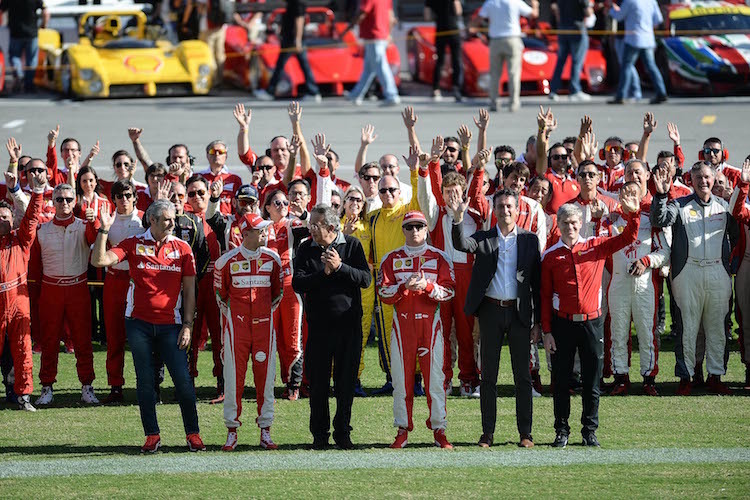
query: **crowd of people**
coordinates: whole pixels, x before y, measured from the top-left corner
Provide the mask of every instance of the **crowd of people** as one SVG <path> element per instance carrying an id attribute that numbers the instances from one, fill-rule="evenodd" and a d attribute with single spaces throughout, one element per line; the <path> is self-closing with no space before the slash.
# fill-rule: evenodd
<path id="1" fill-rule="evenodd" d="M 197 357 L 210 338 L 216 394 L 213 404 L 222 403 L 228 435 L 224 451 L 237 447 L 247 367 L 252 368 L 261 446 L 271 450 L 276 362 L 288 401 L 309 397 L 314 449 L 327 448 L 330 436 L 329 387 L 332 375 L 337 404 L 332 436 L 339 448 L 351 449 L 351 413 L 354 396 L 368 396 L 360 382 L 364 349 L 373 330 L 384 380 L 376 394 L 393 394 L 395 449 L 407 446 L 414 396 L 426 396 L 436 446 L 452 448 L 446 436 L 446 396 L 453 394 L 454 366 L 458 365 L 458 396 L 480 399 L 483 432 L 478 445 L 493 445 L 500 351 L 507 335 L 514 379 L 519 446 L 534 447 L 531 434 L 533 398 L 543 393 L 541 345 L 551 374 L 557 448 L 568 444 L 571 391 L 582 390 L 582 434 L 585 445 L 597 446 L 599 394 L 626 395 L 630 392 L 631 323 L 635 326 L 644 394 L 657 397 L 661 334 L 665 332 L 665 296 L 669 297 L 680 395 L 690 395 L 693 386 L 706 383 L 709 393 L 730 394 L 722 379 L 728 362 L 732 306 L 739 326 L 739 347 L 750 387 L 748 341 L 744 333 L 750 300 L 748 249 L 750 158 L 739 169 L 727 163 L 728 153 L 720 138 L 710 137 L 687 165 L 676 124 L 665 127 L 675 147 L 647 159 L 657 120 L 650 112 L 643 117 L 641 140 L 630 142 L 610 135 L 600 149 L 591 118 L 584 115 L 577 134 L 552 142 L 558 124 L 551 109 L 539 108 L 537 133 L 527 138 L 520 156 L 512 144 L 488 145 L 489 111 L 481 108 L 472 128 L 461 124 L 455 135 L 436 136 L 424 148 L 417 135 L 418 114 L 411 106 L 402 111 L 409 152 L 391 151 L 370 162 L 366 155 L 378 137 L 371 124 L 362 128 L 353 184 L 339 176 L 340 157 L 320 133 L 307 143 L 301 124 L 302 107 L 295 101 L 288 106 L 292 134 L 274 136 L 267 148 L 251 147 L 252 112 L 239 103 L 232 112 L 238 125 L 237 156 L 250 172 L 249 184 L 228 169 L 230 145 L 220 138 L 206 144 L 204 169 L 184 143 L 169 147 L 165 163 L 151 161 L 140 127 L 126 130 L 136 158 L 126 148 L 114 152 L 109 182 L 96 171 L 101 146 L 96 143 L 85 157 L 76 138 L 60 139 L 59 125 L 48 133 L 45 159 L 26 154 L 14 137 L 5 142 L 10 162 L 0 194 L 0 299 L 3 305 L 0 344 L 11 355 L 4 367 L 6 391 L 26 411 L 53 403 L 61 340 L 74 352 L 83 403 L 96 404 L 91 316 L 105 318 L 107 403 L 123 402 L 125 346 L 128 342 L 135 367 L 137 395 L 148 453 L 161 446 L 156 410 L 165 365 L 174 382 L 190 450 L 203 450 L 196 408 Z M 33 349 L 40 351 L 40 391 L 33 404 Z M 409 185 L 398 180 L 402 163 L 409 169 Z M 146 183 L 133 179 L 140 163 Z"/>

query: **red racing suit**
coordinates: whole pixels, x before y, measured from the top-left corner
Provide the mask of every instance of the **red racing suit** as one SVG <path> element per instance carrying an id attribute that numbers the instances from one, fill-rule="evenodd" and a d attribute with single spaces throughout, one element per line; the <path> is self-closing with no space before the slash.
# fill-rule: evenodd
<path id="1" fill-rule="evenodd" d="M 446 428 L 446 381 L 443 369 L 444 339 L 440 303 L 453 300 L 455 281 L 452 264 L 445 253 L 426 244 L 416 248 L 404 246 L 387 254 L 381 264 L 376 288 L 383 303 L 394 305 L 393 323 L 391 334 L 391 369 L 393 388 L 394 425 L 411 431 L 413 427 L 412 415 L 414 378 L 418 356 L 424 381 L 429 412 L 427 427 L 434 430 Z M 408 290 L 405 285 L 412 275 L 423 272 L 427 283 L 426 289 L 417 292 Z"/>
<path id="2" fill-rule="evenodd" d="M 0 238 L 0 352 L 3 351 L 6 333 L 9 339 L 15 377 L 14 390 L 17 395 L 30 395 L 33 390 L 33 366 L 30 331 L 30 308 L 27 284 L 27 270 L 31 247 L 36 235 L 38 217 L 42 210 L 43 202 L 43 195 L 41 191 L 34 193 L 19 227 Z"/>
<path id="3" fill-rule="evenodd" d="M 224 414 L 225 425 L 229 428 L 238 428 L 241 424 L 242 398 L 248 361 L 252 358 L 252 367 L 257 396 L 257 424 L 262 428 L 270 427 L 273 420 L 276 343 L 274 321 L 274 313 L 282 299 L 282 271 L 281 260 L 277 253 L 265 247 L 252 251 L 240 246 L 224 254 L 215 264 L 213 285 L 221 314 L 223 345 L 222 356 L 225 387 Z"/>

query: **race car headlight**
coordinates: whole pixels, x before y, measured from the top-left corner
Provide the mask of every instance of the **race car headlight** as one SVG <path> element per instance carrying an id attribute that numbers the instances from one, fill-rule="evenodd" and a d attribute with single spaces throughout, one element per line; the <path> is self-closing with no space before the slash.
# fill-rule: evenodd
<path id="1" fill-rule="evenodd" d="M 197 80 L 196 85 L 199 89 L 204 89 L 208 88 L 208 78 L 206 77 L 202 77 Z"/>
<path id="2" fill-rule="evenodd" d="M 205 64 L 201 64 L 198 68 L 198 72 L 200 76 L 205 77 L 206 77 L 211 73 L 211 69 L 209 65 Z"/>
<path id="3" fill-rule="evenodd" d="M 95 74 L 93 69 L 80 69 L 79 72 L 79 76 L 82 80 L 86 81 L 91 80 L 94 76 Z"/>
<path id="4" fill-rule="evenodd" d="M 484 91 L 489 91 L 490 81 L 490 74 L 488 73 L 481 73 L 478 78 L 477 80 L 477 84 L 480 89 Z"/>
<path id="5" fill-rule="evenodd" d="M 103 85 L 101 81 L 101 80 L 96 79 L 98 80 L 94 80 L 89 83 L 89 89 L 91 93 L 96 94 L 100 93 L 103 89 Z"/>

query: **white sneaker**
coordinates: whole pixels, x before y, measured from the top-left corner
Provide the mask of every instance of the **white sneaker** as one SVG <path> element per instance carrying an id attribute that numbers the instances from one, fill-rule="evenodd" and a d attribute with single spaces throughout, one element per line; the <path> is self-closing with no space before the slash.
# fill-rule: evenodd
<path id="1" fill-rule="evenodd" d="M 436 102 L 441 102 L 442 100 L 442 95 L 440 90 L 434 90 L 433 93 L 433 101 Z"/>
<path id="2" fill-rule="evenodd" d="M 556 102 L 560 101 L 560 96 L 556 93 L 552 92 L 548 95 L 548 99 Z"/>
<path id="3" fill-rule="evenodd" d="M 262 428 L 260 436 L 260 446 L 265 449 L 270 450 L 274 450 L 278 449 L 278 445 L 277 445 L 272 441 L 270 433 L 270 428 Z"/>
<path id="4" fill-rule="evenodd" d="M 32 412 L 36 412 L 36 408 L 31 404 L 29 395 L 18 396 L 18 404 L 19 410 Z"/>
<path id="5" fill-rule="evenodd" d="M 477 386 L 473 388 L 473 392 L 470 395 L 471 398 L 480 398 L 480 386 Z"/>
<path id="6" fill-rule="evenodd" d="M 569 100 L 572 102 L 586 102 L 591 101 L 591 97 L 589 94 L 585 93 L 582 91 L 569 95 Z"/>
<path id="7" fill-rule="evenodd" d="M 237 447 L 238 441 L 238 437 L 237 433 L 236 428 L 229 428 L 227 438 L 225 445 L 222 447 L 222 451 L 233 451 Z"/>
<path id="8" fill-rule="evenodd" d="M 81 392 L 82 396 L 82 402 L 89 404 L 99 404 L 99 401 L 95 395 L 92 385 L 84 385 Z"/>
<path id="9" fill-rule="evenodd" d="M 459 393 L 460 397 L 464 397 L 467 398 L 471 397 L 474 392 L 474 388 L 468 383 L 462 383 L 460 387 L 460 391 Z"/>
<path id="10" fill-rule="evenodd" d="M 532 387 L 532 397 L 537 398 L 542 396 L 541 394 Z"/>
<path id="11" fill-rule="evenodd" d="M 452 381 L 448 381 L 448 385 L 445 390 L 446 397 L 451 396 L 453 391 Z"/>
<path id="12" fill-rule="evenodd" d="M 36 406 L 45 405 L 52 403 L 53 399 L 53 390 L 51 386 L 43 386 L 40 396 L 35 402 Z"/>
<path id="13" fill-rule="evenodd" d="M 322 101 L 322 97 L 320 93 L 312 95 L 313 94 L 306 94 L 306 95 L 302 97 L 301 101 L 304 102 L 310 102 L 321 103 Z"/>
<path id="14" fill-rule="evenodd" d="M 264 89 L 256 89 L 254 92 L 254 97 L 257 99 L 265 101 L 270 101 L 274 100 L 274 96 L 270 94 Z"/>

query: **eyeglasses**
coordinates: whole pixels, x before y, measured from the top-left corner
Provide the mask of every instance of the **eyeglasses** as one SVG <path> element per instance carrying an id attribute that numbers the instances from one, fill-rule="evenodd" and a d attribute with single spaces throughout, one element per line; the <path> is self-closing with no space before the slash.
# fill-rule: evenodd
<path id="1" fill-rule="evenodd" d="M 703 149 L 703 153 L 706 155 L 712 154 L 717 155 L 720 153 L 721 153 L 721 149 L 716 148 L 704 147 Z"/>
<path id="2" fill-rule="evenodd" d="M 507 164 L 513 161 L 512 160 L 511 158 L 498 158 L 496 159 L 495 160 L 495 164 L 498 165 Z"/>
<path id="3" fill-rule="evenodd" d="M 129 168 L 133 165 L 132 164 L 131 162 L 118 162 L 113 165 L 116 167 L 120 168 L 122 167 Z"/>
<path id="4" fill-rule="evenodd" d="M 578 176 L 585 179 L 586 178 L 596 178 L 598 174 L 599 173 L 591 171 L 587 171 L 585 172 L 580 172 L 579 171 Z"/>
<path id="5" fill-rule="evenodd" d="M 619 146 L 613 145 L 608 145 L 604 147 L 606 153 L 607 152 L 612 152 L 618 154 L 622 154 L 623 150 L 623 148 Z"/>
<path id="6" fill-rule="evenodd" d="M 123 193 L 119 193 L 114 195 L 113 197 L 116 199 L 130 199 L 134 197 L 133 193 L 129 192 L 125 192 Z"/>
<path id="7" fill-rule="evenodd" d="M 218 149 L 212 148 L 207 152 L 211 155 L 223 155 L 227 153 L 227 150 L 225 149 Z"/>
<path id="8" fill-rule="evenodd" d="M 31 168 L 26 170 L 26 173 L 32 173 L 36 174 L 45 172 L 45 169 L 43 168 Z"/>
<path id="9" fill-rule="evenodd" d="M 289 205 L 290 204 L 288 200 L 274 200 L 273 203 L 277 208 L 288 207 Z"/>
<path id="10" fill-rule="evenodd" d="M 275 167 L 273 166 L 275 165 L 259 165 L 257 168 L 257 170 L 269 171 L 270 170 Z"/>
<path id="11" fill-rule="evenodd" d="M 403 226 L 403 228 L 407 231 L 418 231 L 426 227 L 424 224 L 408 224 Z"/>
<path id="12" fill-rule="evenodd" d="M 336 210 L 340 209 L 340 203 L 336 204 L 338 203 L 331 203 L 332 208 L 336 209 Z"/>
<path id="13" fill-rule="evenodd" d="M 380 177 L 381 176 L 375 175 L 363 175 L 362 178 L 366 181 L 370 182 L 375 181 L 375 182 L 379 181 Z"/>
<path id="14" fill-rule="evenodd" d="M 551 159 L 558 161 L 561 160 L 567 160 L 568 158 L 568 154 L 553 154 L 552 156 L 551 154 Z"/>
<path id="15" fill-rule="evenodd" d="M 446 151 L 453 153 L 457 152 L 458 150 L 457 148 L 448 146 L 448 147 L 444 148 L 446 149 Z"/>
<path id="16" fill-rule="evenodd" d="M 352 203 L 356 203 L 360 204 L 364 202 L 364 200 L 363 199 L 358 197 L 353 197 L 351 196 L 346 198 L 346 201 L 348 201 Z"/>
<path id="17" fill-rule="evenodd" d="M 189 192 L 188 195 L 189 198 L 193 198 L 197 196 L 203 197 L 204 195 L 205 197 L 206 191 L 204 190 L 194 190 L 196 191 Z"/>
<path id="18" fill-rule="evenodd" d="M 75 198 L 71 197 L 56 197 L 55 200 L 56 202 L 61 204 L 64 202 L 70 204 L 74 202 Z"/>
<path id="19" fill-rule="evenodd" d="M 400 190 L 400 188 L 394 187 L 391 187 L 387 188 L 380 188 L 379 191 L 380 194 L 385 194 L 387 193 L 394 194 Z"/>
<path id="20" fill-rule="evenodd" d="M 182 201 L 185 199 L 185 194 L 179 193 L 180 194 L 176 193 L 171 195 L 170 200 L 171 202 Z"/>

